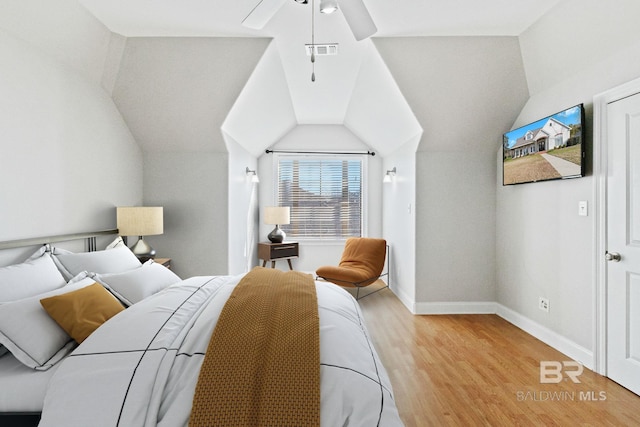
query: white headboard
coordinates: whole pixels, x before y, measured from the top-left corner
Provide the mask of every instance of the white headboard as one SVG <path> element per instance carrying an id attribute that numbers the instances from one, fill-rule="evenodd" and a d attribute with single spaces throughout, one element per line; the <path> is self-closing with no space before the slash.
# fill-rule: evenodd
<path id="1" fill-rule="evenodd" d="M 100 237 L 118 235 L 118 229 L 112 229 L 106 230 L 39 237 L 0 242 L 0 266 L 8 265 L 21 262 L 33 253 L 39 246 L 47 244 L 62 243 L 70 242 L 69 250 L 80 251 L 94 251 L 98 249 L 98 240 Z"/>

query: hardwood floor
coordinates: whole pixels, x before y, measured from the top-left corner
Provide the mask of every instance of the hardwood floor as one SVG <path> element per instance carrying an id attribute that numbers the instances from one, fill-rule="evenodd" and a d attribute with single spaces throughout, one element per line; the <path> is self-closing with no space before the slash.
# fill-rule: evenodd
<path id="1" fill-rule="evenodd" d="M 368 329 L 393 385 L 396 403 L 401 417 L 407 427 L 418 426 L 640 426 L 640 398 L 617 384 L 585 368 L 576 384 L 567 377 L 559 383 L 540 383 L 540 361 L 570 361 L 567 357 L 499 317 L 495 315 L 457 315 L 413 316 L 390 290 L 386 289 L 360 300 Z M 567 366 L 567 371 L 577 369 Z"/>

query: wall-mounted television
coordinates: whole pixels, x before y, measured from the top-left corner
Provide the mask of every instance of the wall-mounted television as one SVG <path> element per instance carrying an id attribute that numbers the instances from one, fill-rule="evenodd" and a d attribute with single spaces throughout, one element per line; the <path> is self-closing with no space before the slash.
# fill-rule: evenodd
<path id="1" fill-rule="evenodd" d="M 583 104 L 579 104 L 521 127 L 505 133 L 503 137 L 503 185 L 510 185 L 551 180 L 583 177 L 585 173 L 585 131 L 584 108 Z"/>

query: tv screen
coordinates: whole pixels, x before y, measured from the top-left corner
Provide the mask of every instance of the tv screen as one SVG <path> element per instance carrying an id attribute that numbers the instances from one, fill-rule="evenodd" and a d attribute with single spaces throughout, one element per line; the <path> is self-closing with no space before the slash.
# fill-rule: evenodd
<path id="1" fill-rule="evenodd" d="M 503 137 L 503 185 L 509 185 L 550 180 L 583 177 L 585 172 L 584 109 L 583 104 L 579 104 L 524 126 L 505 133 Z"/>

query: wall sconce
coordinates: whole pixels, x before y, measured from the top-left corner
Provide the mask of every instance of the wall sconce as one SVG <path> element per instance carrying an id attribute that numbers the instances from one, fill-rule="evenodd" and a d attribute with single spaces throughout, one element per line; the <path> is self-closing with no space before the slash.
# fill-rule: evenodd
<path id="1" fill-rule="evenodd" d="M 259 178 L 255 170 L 250 170 L 247 166 L 246 168 L 246 175 L 247 177 L 251 177 L 251 182 L 253 183 L 257 183 L 259 182 Z"/>
<path id="2" fill-rule="evenodd" d="M 334 12 L 338 9 L 338 5 L 337 0 L 321 0 L 320 5 L 320 12 L 322 13 L 329 14 Z"/>
<path id="3" fill-rule="evenodd" d="M 383 182 L 391 182 L 393 177 L 395 177 L 396 173 L 396 168 L 394 165 L 393 169 L 389 170 L 387 170 L 383 180 Z"/>

